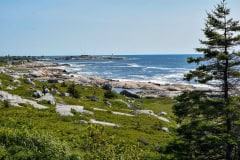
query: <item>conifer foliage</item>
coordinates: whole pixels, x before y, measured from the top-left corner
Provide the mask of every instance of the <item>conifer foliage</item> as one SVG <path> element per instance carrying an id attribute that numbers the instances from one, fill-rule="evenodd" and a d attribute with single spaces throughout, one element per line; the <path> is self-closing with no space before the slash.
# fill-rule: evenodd
<path id="1" fill-rule="evenodd" d="M 189 58 L 188 63 L 195 63 L 199 66 L 185 75 L 185 80 L 194 80 L 200 83 L 212 85 L 215 89 L 214 91 L 198 91 L 186 92 L 176 98 L 176 102 L 173 108 L 181 127 L 177 128 L 177 139 L 168 146 L 165 151 L 171 154 L 170 159 L 184 159 L 188 160 L 197 159 L 212 159 L 217 160 L 221 159 L 232 160 L 236 160 L 240 159 L 240 100 L 237 89 L 240 78 L 240 52 L 237 51 L 240 45 L 240 26 L 238 21 L 235 21 L 229 17 L 231 11 L 226 6 L 226 0 L 222 0 L 211 12 L 207 13 L 207 17 L 204 30 L 203 31 L 206 38 L 205 40 L 199 40 L 203 47 L 195 49 L 199 52 L 203 53 L 203 56 L 195 58 Z"/>
<path id="2" fill-rule="evenodd" d="M 236 52 L 240 45 L 240 34 L 237 33 L 240 32 L 240 28 L 239 21 L 234 21 L 231 17 L 229 19 L 230 9 L 226 8 L 226 4 L 225 0 L 222 0 L 222 2 L 216 6 L 214 10 L 210 13 L 207 13 L 207 17 L 205 25 L 205 29 L 203 29 L 204 35 L 206 36 L 206 40 L 200 40 L 200 42 L 204 47 L 195 49 L 199 52 L 204 53 L 203 57 L 193 58 L 189 58 L 188 61 L 190 63 L 196 63 L 200 66 L 195 70 L 190 72 L 190 73 L 184 76 L 186 80 L 190 80 L 194 78 L 200 83 L 207 83 L 213 80 L 217 81 L 215 85 L 220 88 L 220 91 L 222 91 L 222 95 L 226 100 L 228 97 L 230 92 L 235 89 L 240 77 L 239 67 L 240 63 L 240 52 Z"/>

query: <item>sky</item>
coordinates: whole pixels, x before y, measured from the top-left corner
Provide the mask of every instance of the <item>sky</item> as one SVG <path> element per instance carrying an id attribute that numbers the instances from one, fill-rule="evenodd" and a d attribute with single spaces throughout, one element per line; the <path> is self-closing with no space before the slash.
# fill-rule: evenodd
<path id="1" fill-rule="evenodd" d="M 210 11 L 220 0 L 0 0 L 0 56 L 7 55 L 23 55 L 30 56 L 37 55 L 41 56 L 56 55 L 102 54 L 166 54 L 195 53 L 194 48 L 200 47 L 199 40 L 204 38 L 202 31 L 204 27 L 204 20 L 206 17 L 206 11 Z M 231 9 L 232 17 L 240 21 L 240 15 L 239 11 L 240 5 L 240 0 L 227 0 L 228 6 Z"/>

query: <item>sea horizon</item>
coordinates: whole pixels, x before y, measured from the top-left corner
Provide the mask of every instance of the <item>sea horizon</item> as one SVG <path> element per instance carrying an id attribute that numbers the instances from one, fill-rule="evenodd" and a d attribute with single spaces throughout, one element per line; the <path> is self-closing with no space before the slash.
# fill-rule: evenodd
<path id="1" fill-rule="evenodd" d="M 58 57 L 67 56 L 79 56 L 83 55 L 98 56 L 112 56 L 112 55 L 116 56 L 133 55 L 201 55 L 204 53 L 84 53 L 68 54 L 47 54 L 47 53 L 35 55 L 25 54 L 20 55 L 14 54 L 0 53 L 0 57 L 9 56 L 21 56 L 19 57 L 24 56 L 22 57 L 26 56 L 39 57 L 45 56 L 43 57 L 53 57 L 60 56 Z"/>

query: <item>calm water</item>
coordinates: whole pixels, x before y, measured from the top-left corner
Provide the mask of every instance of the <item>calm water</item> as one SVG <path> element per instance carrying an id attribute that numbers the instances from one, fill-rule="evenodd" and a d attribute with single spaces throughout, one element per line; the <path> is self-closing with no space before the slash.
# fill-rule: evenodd
<path id="1" fill-rule="evenodd" d="M 147 81 L 154 82 L 162 84 L 167 83 L 187 83 L 183 79 L 183 75 L 190 70 L 195 68 L 196 66 L 192 64 L 187 64 L 187 57 L 191 56 L 196 57 L 200 55 L 121 55 L 121 57 L 125 57 L 128 59 L 120 60 L 82 60 L 60 61 L 55 62 L 62 63 L 68 63 L 72 66 L 64 68 L 68 71 L 74 72 L 76 74 L 99 77 L 118 80 L 128 80 Z"/>

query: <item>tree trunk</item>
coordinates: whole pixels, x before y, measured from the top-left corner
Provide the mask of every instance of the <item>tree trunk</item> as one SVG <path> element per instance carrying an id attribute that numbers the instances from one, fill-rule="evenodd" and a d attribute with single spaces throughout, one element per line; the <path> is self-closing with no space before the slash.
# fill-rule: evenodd
<path id="1" fill-rule="evenodd" d="M 223 76 L 224 84 L 224 90 L 223 88 L 224 94 L 224 99 L 227 107 L 229 104 L 229 92 L 228 75 L 228 70 L 229 66 L 228 62 L 229 58 L 228 56 L 226 60 L 225 60 L 224 77 Z M 231 123 L 231 118 L 229 116 L 230 113 L 227 110 L 226 112 L 226 130 L 227 134 L 230 134 L 232 122 Z M 231 144 L 227 143 L 226 154 L 226 160 L 232 160 L 232 152 L 233 148 Z M 227 31 L 226 16 L 225 19 L 225 29 L 224 34 L 225 42 L 224 51 L 226 55 L 228 55 L 228 51 L 227 36 Z"/>

